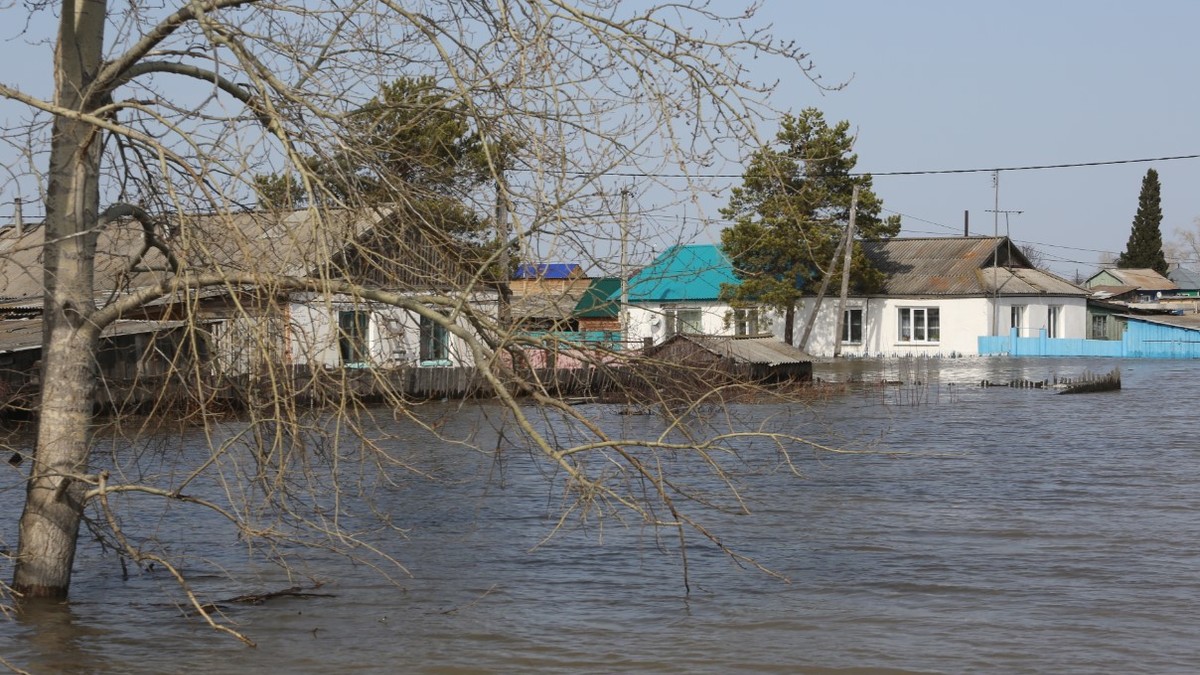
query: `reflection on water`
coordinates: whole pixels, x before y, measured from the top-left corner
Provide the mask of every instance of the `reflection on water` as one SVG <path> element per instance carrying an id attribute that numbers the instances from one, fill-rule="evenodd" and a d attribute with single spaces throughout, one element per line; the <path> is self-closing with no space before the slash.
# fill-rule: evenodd
<path id="1" fill-rule="evenodd" d="M 779 573 L 786 581 L 735 564 L 701 540 L 688 545 L 691 592 L 685 591 L 673 536 L 611 519 L 574 524 L 545 544 L 560 502 L 536 464 L 518 450 L 496 463 L 491 455 L 435 444 L 398 424 L 393 441 L 438 480 L 413 480 L 379 487 L 372 498 L 405 532 L 374 533 L 372 541 L 400 558 L 413 574 L 395 587 L 364 566 L 350 566 L 313 552 L 302 569 L 336 598 L 281 598 L 262 605 L 228 607 L 227 616 L 259 642 L 249 650 L 180 614 L 170 578 L 153 571 L 122 580 L 115 558 L 85 544 L 71 604 L 0 625 L 0 655 L 33 672 L 246 672 L 558 672 L 1194 672 L 1200 613 L 1200 464 L 1190 408 L 1200 363 L 965 359 L 912 363 L 851 361 L 817 367 L 827 381 L 921 381 L 924 398 L 898 405 L 866 388 L 809 409 L 746 405 L 729 412 L 743 421 L 799 433 L 838 448 L 879 450 L 878 454 L 793 453 L 801 478 L 787 474 L 766 444 L 742 449 L 763 459 L 737 483 L 752 514 L 713 516 L 709 521 L 727 543 Z M 178 545 L 251 583 L 211 580 L 217 598 L 290 585 L 278 569 L 250 566 L 233 541 L 213 541 L 213 533 L 177 522 Z M 1071 397 L 1042 390 L 980 389 L 980 380 L 1048 379 L 1109 370 L 1120 364 L 1124 389 L 1118 393 Z M 451 437 L 473 436 L 486 450 L 512 443 L 489 429 L 496 410 L 455 412 L 441 427 Z M 663 421 L 653 416 L 621 416 L 598 404 L 585 408 L 595 420 L 631 436 L 657 432 Z M 11 510 L 17 495 L 6 475 L 0 505 Z M 0 524 L 8 542 L 15 517 Z"/>

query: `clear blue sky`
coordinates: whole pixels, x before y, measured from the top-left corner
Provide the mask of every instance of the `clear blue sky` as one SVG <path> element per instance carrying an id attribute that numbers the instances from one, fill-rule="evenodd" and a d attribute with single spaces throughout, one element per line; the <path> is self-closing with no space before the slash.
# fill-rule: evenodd
<path id="1" fill-rule="evenodd" d="M 807 0 L 767 0 L 759 17 L 773 22 L 779 35 L 796 40 L 810 55 L 825 82 L 849 81 L 843 90 L 822 95 L 805 81 L 783 81 L 774 104 L 785 109 L 820 108 L 831 121 L 847 119 L 858 132 L 859 169 L 871 172 L 984 168 L 1077 163 L 1200 154 L 1200 2 L 1174 1 L 1120 2 L 1109 0 L 966 2 L 955 1 Z M 1171 239 L 1176 229 L 1193 228 L 1200 213 L 1200 159 L 1097 167 L 1005 172 L 1000 177 L 1000 209 L 1024 211 L 1008 218 L 1012 237 L 1042 249 L 1059 274 L 1090 273 L 1102 255 L 1120 253 L 1127 240 L 1145 170 L 1156 168 L 1162 181 L 1163 239 Z M 887 208 L 905 215 L 903 235 L 952 235 L 963 231 L 963 210 L 970 210 L 972 233 L 992 234 L 994 197 L 991 174 L 876 177 L 875 185 Z"/>
<path id="2" fill-rule="evenodd" d="M 805 47 L 825 82 L 848 82 L 844 90 L 822 94 L 811 83 L 791 76 L 781 82 L 773 104 L 794 112 L 811 105 L 822 109 L 830 121 L 849 120 L 858 133 L 859 169 L 871 172 L 967 169 L 1124 160 L 1200 153 L 1200 2 L 1087 0 L 969 2 L 945 0 L 766 0 L 758 20 L 774 23 L 776 33 Z M 1013 239 L 1033 244 L 1049 256 L 1052 269 L 1066 276 L 1091 273 L 1102 256 L 1118 254 L 1126 244 L 1143 174 L 1153 166 L 1162 178 L 1163 238 L 1170 240 L 1178 228 L 1193 228 L 1200 213 L 1200 159 L 1138 164 L 1001 173 L 999 209 L 1024 211 L 1008 220 Z M 994 195 L 990 173 L 876 178 L 875 185 L 887 209 L 904 215 L 904 235 L 961 234 L 964 209 L 970 211 L 972 232 L 992 234 Z M 0 31 L 0 55 L 7 60 L 0 79 L 36 94 L 49 91 L 50 79 L 44 49 L 22 44 L 20 24 Z M 714 196 L 705 208 L 713 216 L 728 194 Z M 714 0 L 720 11 L 731 11 L 742 2 Z M 701 236 L 719 237 L 719 222 Z M 9 176 L 0 176 L 0 188 L 11 191 Z M 717 169 L 737 174 L 738 165 Z M 764 79 L 779 75 L 764 69 Z"/>

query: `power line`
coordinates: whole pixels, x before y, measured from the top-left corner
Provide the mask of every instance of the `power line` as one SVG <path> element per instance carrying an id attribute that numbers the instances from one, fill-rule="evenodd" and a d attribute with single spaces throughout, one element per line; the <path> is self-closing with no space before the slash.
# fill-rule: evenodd
<path id="1" fill-rule="evenodd" d="M 966 174 L 1044 170 L 1106 166 L 1196 159 L 1200 159 L 1200 154 L 1191 154 L 1145 158 L 1034 165 L 1024 165 L 1000 167 L 954 169 L 920 170 L 886 171 L 880 172 L 850 172 L 850 176 L 864 176 L 869 175 L 873 177 Z M 603 175 L 616 177 L 649 178 L 742 178 L 745 174 L 715 173 L 654 173 L 626 171 L 605 172 Z M 581 176 L 590 174 L 577 173 Z"/>

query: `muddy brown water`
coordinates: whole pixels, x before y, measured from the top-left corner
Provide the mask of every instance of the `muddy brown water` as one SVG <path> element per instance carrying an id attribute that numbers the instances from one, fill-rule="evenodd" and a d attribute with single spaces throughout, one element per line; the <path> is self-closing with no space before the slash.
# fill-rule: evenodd
<path id="1" fill-rule="evenodd" d="M 785 577 L 786 581 L 736 563 L 696 538 L 688 548 L 690 591 L 685 589 L 676 540 L 631 520 L 589 518 L 544 543 L 560 503 L 538 466 L 517 450 L 498 465 L 492 456 L 436 443 L 398 423 L 389 442 L 405 448 L 442 479 L 378 487 L 371 502 L 405 531 L 363 535 L 403 561 L 411 574 L 390 585 L 374 570 L 311 552 L 290 578 L 274 566 L 248 560 L 245 548 L 226 532 L 182 509 L 150 510 L 130 530 L 168 536 L 202 591 L 218 598 L 321 578 L 328 598 L 278 598 L 262 605 L 230 607 L 226 616 L 259 644 L 249 649 L 181 613 L 177 588 L 161 570 L 123 576 L 114 556 L 83 542 L 70 603 L 0 619 L 0 658 L 30 672 L 352 672 L 491 673 L 628 672 L 893 673 L 1195 672 L 1200 666 L 1200 437 L 1195 416 L 1200 361 L 962 360 L 928 362 L 850 362 L 817 366 L 823 379 L 902 383 L 864 387 L 810 408 L 744 404 L 731 411 L 741 422 L 802 434 L 839 448 L 873 450 L 873 454 L 828 454 L 799 449 L 792 457 L 804 476 L 788 476 L 771 447 L 749 442 L 739 450 L 751 461 L 738 483 L 752 514 L 707 516 L 725 542 Z M 1118 393 L 1058 397 L 1049 391 L 978 387 L 981 380 L 1039 379 L 1110 371 L 1120 366 L 1124 388 Z M 584 406 L 596 421 L 632 436 L 658 432 L 661 417 L 619 415 L 617 406 Z M 0 480 L 1 538 L 11 546 L 20 495 L 19 474 L 7 467 Z M 469 433 L 494 448 L 487 405 L 446 416 L 446 434 Z M 680 464 L 700 486 L 705 475 Z"/>

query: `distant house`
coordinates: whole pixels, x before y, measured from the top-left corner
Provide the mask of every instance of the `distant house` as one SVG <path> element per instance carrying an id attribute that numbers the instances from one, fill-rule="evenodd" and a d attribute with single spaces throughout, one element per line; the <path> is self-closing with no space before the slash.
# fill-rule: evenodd
<path id="1" fill-rule="evenodd" d="M 1181 294 L 1190 297 L 1200 297 L 1200 272 L 1192 269 L 1183 267 L 1182 264 L 1174 263 L 1169 265 L 1167 278 L 1178 287 L 1177 295 Z"/>
<path id="2" fill-rule="evenodd" d="M 473 365 L 472 354 L 460 337 L 428 317 L 379 302 L 275 286 L 272 279 L 304 277 L 348 282 L 414 299 L 431 298 L 427 308 L 444 314 L 449 311 L 433 299 L 456 293 L 479 311 L 495 313 L 497 288 L 479 283 L 470 261 L 436 234 L 399 222 L 389 209 L 355 211 L 265 211 L 203 215 L 177 214 L 164 219 L 165 243 L 178 261 L 194 272 L 217 271 L 230 282 L 167 297 L 149 304 L 104 334 L 128 343 L 141 331 L 137 344 L 154 345 L 163 359 L 173 360 L 164 331 L 202 333 L 199 337 L 174 337 L 169 344 L 202 345 L 207 370 L 217 376 L 250 375 L 269 367 L 354 368 Z M 155 248 L 143 252 L 142 226 L 132 222 L 114 223 L 99 234 L 96 257 L 97 304 L 171 278 L 167 257 Z M 0 319 L 40 318 L 43 290 L 40 256 L 45 230 L 36 227 L 0 231 L 0 294 L 8 301 L 0 307 Z M 132 372 L 129 361 L 143 358 L 137 348 L 101 353 L 102 373 Z M 465 317 L 454 322 L 469 328 Z"/>
<path id="3" fill-rule="evenodd" d="M 527 263 L 519 265 L 509 284 L 511 298 L 510 315 L 516 327 L 522 332 L 563 331 L 578 331 L 578 323 L 573 314 L 575 307 L 590 282 L 579 263 Z"/>
<path id="4" fill-rule="evenodd" d="M 617 277 L 602 277 L 592 279 L 573 309 L 573 315 L 578 323 L 578 329 L 585 333 L 598 331 L 621 332 L 620 313 L 620 299 L 621 279 Z"/>
<path id="5" fill-rule="evenodd" d="M 900 238 L 863 242 L 864 252 L 886 276 L 881 292 L 866 295 L 856 294 L 847 299 L 841 335 L 841 354 L 848 356 L 945 356 L 978 354 L 980 337 L 1011 334 L 1057 338 L 1084 338 L 1087 330 L 1087 291 L 1055 275 L 1037 269 L 1007 237 Z M 828 297 L 822 302 L 806 350 L 821 357 L 833 354 L 837 337 L 837 297 Z M 815 300 L 806 296 L 798 306 L 796 336 L 801 334 Z"/>
<path id="6" fill-rule="evenodd" d="M 709 335 L 757 335 L 766 325 L 759 309 L 736 309 L 720 298 L 721 284 L 738 284 L 732 264 L 719 247 L 714 245 L 675 245 L 665 251 L 628 281 L 629 313 L 628 339 L 638 341 L 648 338 L 659 343 L 678 334 Z"/>
<path id="7" fill-rule="evenodd" d="M 1152 269 L 1146 268 L 1113 268 L 1101 270 L 1086 280 L 1083 286 L 1091 291 L 1098 299 L 1112 301 L 1123 301 L 1139 303 L 1151 303 L 1156 302 L 1165 295 L 1172 295 L 1179 287 L 1172 281 Z"/>
<path id="8" fill-rule="evenodd" d="M 1092 292 L 1092 300 L 1118 304 L 1132 310 L 1142 310 L 1165 313 L 1200 313 L 1200 280 L 1194 272 L 1172 265 L 1166 277 L 1151 269 L 1103 269 L 1084 283 Z M 1093 304 L 1092 320 L 1098 322 L 1104 311 L 1101 307 Z"/>

